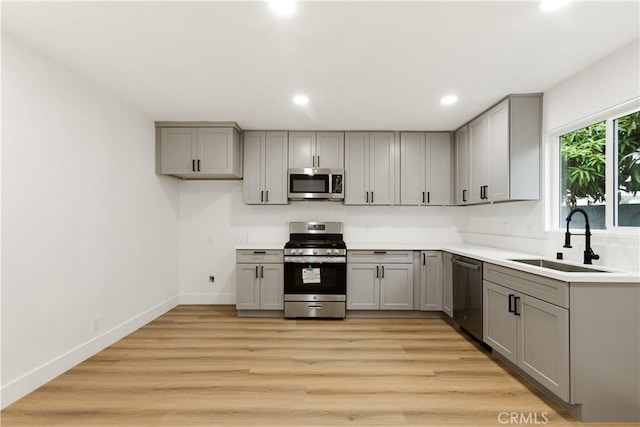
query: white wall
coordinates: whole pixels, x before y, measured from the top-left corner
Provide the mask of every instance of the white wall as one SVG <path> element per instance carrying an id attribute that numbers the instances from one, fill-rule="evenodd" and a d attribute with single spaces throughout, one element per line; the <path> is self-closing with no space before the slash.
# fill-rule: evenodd
<path id="1" fill-rule="evenodd" d="M 74 73 L 63 68 L 4 32 L 2 38 L 2 232 L 2 408 L 177 304 L 178 282 L 178 182 L 171 178 L 159 177 L 154 174 L 155 142 L 153 121 Z M 92 329 L 97 317 L 97 331 Z"/>
<path id="2" fill-rule="evenodd" d="M 622 48 L 584 70 L 544 92 L 543 111 L 543 127 L 547 136 L 556 129 L 583 120 L 640 96 L 640 45 L 637 41 Z M 545 193 L 539 202 L 520 202 L 468 207 L 466 223 L 461 231 L 466 232 L 465 239 L 467 243 L 482 244 L 509 249 L 515 249 L 546 256 L 555 257 L 556 252 L 563 252 L 566 259 L 582 262 L 582 252 L 584 248 L 584 238 L 573 237 L 573 249 L 563 249 L 564 237 L 562 230 L 545 230 Z M 622 233 L 616 233 L 595 231 L 592 240 L 592 247 L 601 258 L 595 264 L 630 270 L 640 270 L 640 230 L 635 228 Z M 551 138 L 545 138 L 544 147 L 546 153 L 553 149 Z M 542 174 L 549 174 L 556 164 L 544 164 Z"/>
<path id="3" fill-rule="evenodd" d="M 180 294 L 182 303 L 212 303 L 235 304 L 235 244 L 274 242 L 283 246 L 288 239 L 288 224 L 292 221 L 334 221 L 343 222 L 345 226 L 345 240 L 348 247 L 350 242 L 417 243 L 426 245 L 447 242 L 462 242 L 458 229 L 463 208 L 451 207 L 359 206 L 346 206 L 340 203 L 324 202 L 295 202 L 288 205 L 274 206 L 245 205 L 242 201 L 242 181 L 184 181 L 180 189 Z M 216 279 L 212 285 L 208 281 L 208 275 L 214 275 Z"/>

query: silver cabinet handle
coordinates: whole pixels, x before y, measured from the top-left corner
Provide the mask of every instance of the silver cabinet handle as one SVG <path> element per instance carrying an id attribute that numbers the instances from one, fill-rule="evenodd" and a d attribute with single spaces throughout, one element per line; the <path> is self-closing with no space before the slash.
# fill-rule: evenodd
<path id="1" fill-rule="evenodd" d="M 260 267 L 256 266 L 255 269 L 255 277 L 256 279 L 259 278 L 258 272 L 258 268 Z"/>
<path id="2" fill-rule="evenodd" d="M 382 273 L 381 277 L 384 278 L 384 270 L 385 272 L 384 268 L 384 264 L 381 268 Z"/>
<path id="3" fill-rule="evenodd" d="M 369 203 L 369 193 L 367 190 L 366 195 L 366 203 Z"/>
<path id="4" fill-rule="evenodd" d="M 266 200 L 265 200 L 268 204 L 269 198 L 269 192 L 267 189 L 266 194 Z"/>
<path id="5" fill-rule="evenodd" d="M 320 167 L 320 157 L 318 154 L 317 159 L 317 167 Z"/>
<path id="6" fill-rule="evenodd" d="M 374 201 L 374 193 L 375 192 L 371 191 L 371 202 L 373 205 Z"/>
<path id="7" fill-rule="evenodd" d="M 425 197 L 425 193 L 423 190 L 422 195 L 422 203 L 426 203 Z"/>
<path id="8" fill-rule="evenodd" d="M 261 202 L 264 202 L 264 191 L 261 191 Z"/>
<path id="9" fill-rule="evenodd" d="M 376 266 L 376 278 L 379 278 L 379 266 Z"/>
<path id="10" fill-rule="evenodd" d="M 264 278 L 264 266 L 261 266 L 261 278 Z"/>

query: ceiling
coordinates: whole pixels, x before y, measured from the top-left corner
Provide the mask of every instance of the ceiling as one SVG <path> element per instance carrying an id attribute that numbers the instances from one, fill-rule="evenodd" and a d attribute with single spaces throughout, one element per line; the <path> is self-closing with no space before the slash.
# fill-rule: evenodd
<path id="1" fill-rule="evenodd" d="M 441 2 L 429 1 L 388 2 L 300 1 L 293 16 L 286 18 L 274 16 L 265 2 L 2 2 L 2 28 L 111 92 L 155 120 L 192 120 L 237 121 L 243 129 L 370 130 L 453 130 L 509 93 L 542 92 L 619 48 L 639 38 L 640 1 L 579 1 L 553 13 L 543 12 L 536 1 Z M 297 93 L 307 93 L 311 102 L 305 107 L 295 106 L 290 99 Z M 441 96 L 456 93 L 460 101 L 451 107 L 439 105 Z"/>

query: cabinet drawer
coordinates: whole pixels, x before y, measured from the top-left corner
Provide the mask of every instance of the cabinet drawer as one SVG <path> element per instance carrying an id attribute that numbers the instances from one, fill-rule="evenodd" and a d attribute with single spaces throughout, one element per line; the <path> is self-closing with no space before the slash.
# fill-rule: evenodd
<path id="1" fill-rule="evenodd" d="M 358 250 L 354 251 L 347 251 L 347 262 L 350 263 L 413 263 L 413 251 L 397 251 L 375 250 Z"/>
<path id="2" fill-rule="evenodd" d="M 283 263 L 283 250 L 236 250 L 236 263 Z"/>
<path id="3" fill-rule="evenodd" d="M 488 263 L 484 263 L 483 279 L 487 281 L 492 282 L 537 298 L 542 300 L 565 308 L 569 308 L 569 290 L 568 283 L 561 281 L 540 276 Z"/>

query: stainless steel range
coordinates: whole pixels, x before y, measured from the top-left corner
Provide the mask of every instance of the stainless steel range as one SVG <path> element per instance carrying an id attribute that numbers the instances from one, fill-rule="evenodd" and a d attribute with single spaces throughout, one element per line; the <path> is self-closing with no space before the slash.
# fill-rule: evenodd
<path id="1" fill-rule="evenodd" d="M 290 240 L 285 244 L 284 255 L 284 313 L 286 318 L 344 318 L 346 313 L 346 245 L 343 239 L 343 224 L 336 222 L 291 222 L 290 227 Z"/>

